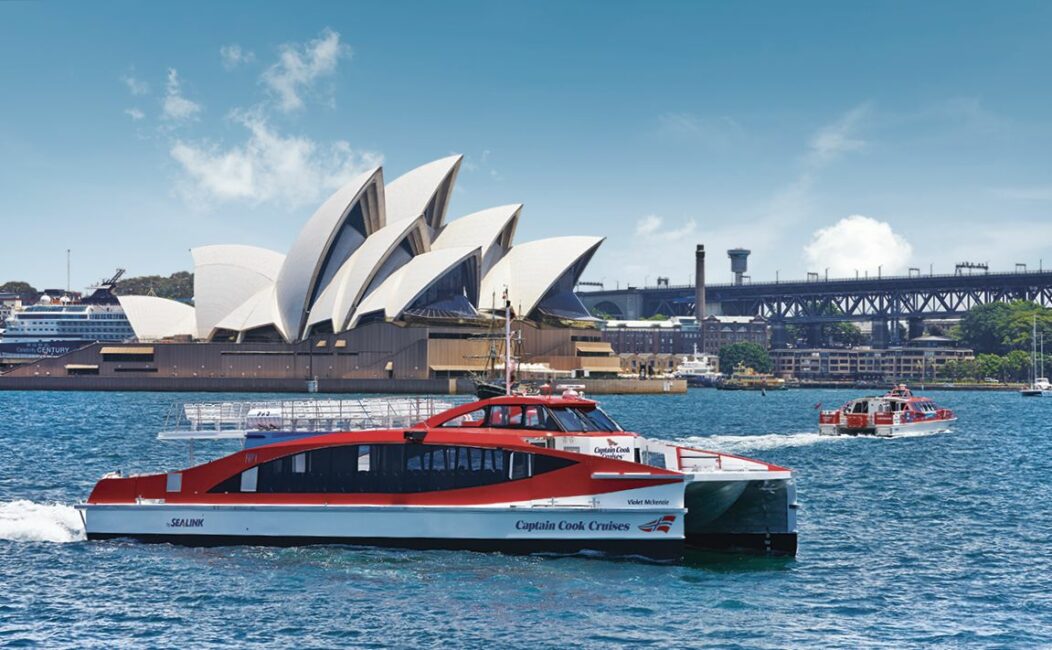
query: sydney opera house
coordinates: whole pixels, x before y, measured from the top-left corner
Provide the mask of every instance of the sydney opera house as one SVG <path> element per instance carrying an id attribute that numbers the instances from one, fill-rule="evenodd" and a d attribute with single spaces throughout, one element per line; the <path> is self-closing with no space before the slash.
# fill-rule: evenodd
<path id="1" fill-rule="evenodd" d="M 603 240 L 596 236 L 563 236 L 518 243 L 514 242 L 522 204 L 502 205 L 452 219 L 447 213 L 463 157 L 453 156 L 427 163 L 385 184 L 383 168 L 373 168 L 342 186 L 312 214 L 285 253 L 241 244 L 208 245 L 193 249 L 194 306 L 150 296 L 124 296 L 120 299 L 138 340 L 134 345 L 94 347 L 62 358 L 80 374 L 126 376 L 140 371 L 153 377 L 311 377 L 339 379 L 427 379 L 456 377 L 485 368 L 493 347 L 491 334 L 502 331 L 506 295 L 523 342 L 521 352 L 528 362 L 560 372 L 580 374 L 617 372 L 618 362 L 593 325 L 593 320 L 574 292 L 575 284 Z M 62 374 L 62 366 L 43 364 L 31 371 Z"/>

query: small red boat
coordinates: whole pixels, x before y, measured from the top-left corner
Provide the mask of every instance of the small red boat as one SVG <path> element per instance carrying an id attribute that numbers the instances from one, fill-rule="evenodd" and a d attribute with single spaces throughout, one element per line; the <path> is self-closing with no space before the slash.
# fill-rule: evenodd
<path id="1" fill-rule="evenodd" d="M 819 417 L 819 432 L 823 435 L 871 435 L 885 437 L 910 434 L 945 432 L 957 418 L 952 410 L 938 407 L 930 398 L 915 396 L 904 384 L 900 384 L 882 396 L 860 398 L 849 401 L 841 409 L 822 411 Z"/>
<path id="2" fill-rule="evenodd" d="M 98 482 L 81 509 L 89 539 L 129 538 L 194 545 L 339 543 L 403 547 L 568 553 L 594 550 L 614 555 L 676 560 L 689 547 L 751 551 L 794 556 L 797 544 L 795 489 L 791 471 L 769 463 L 647 439 L 623 429 L 595 403 L 571 392 L 558 396 L 506 396 L 455 406 L 426 419 L 387 424 L 388 428 L 303 430 L 311 421 L 348 428 L 347 401 L 303 402 L 263 409 L 236 409 L 227 404 L 182 407 L 198 427 L 188 435 L 170 432 L 165 439 L 231 438 L 243 433 L 246 448 L 225 457 L 186 469 L 139 476 L 108 475 Z"/>

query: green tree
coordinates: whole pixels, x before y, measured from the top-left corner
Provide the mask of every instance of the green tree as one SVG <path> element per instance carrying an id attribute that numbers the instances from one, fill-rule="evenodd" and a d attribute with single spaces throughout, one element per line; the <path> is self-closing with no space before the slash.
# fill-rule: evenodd
<path id="1" fill-rule="evenodd" d="M 975 378 L 980 380 L 988 378 L 1004 379 L 1004 365 L 1003 360 L 1000 356 L 993 354 L 980 354 L 975 358 L 976 370 L 976 374 Z"/>
<path id="2" fill-rule="evenodd" d="M 739 363 L 752 368 L 758 372 L 765 373 L 770 372 L 772 365 L 770 357 L 764 348 L 754 343 L 746 342 L 742 342 L 723 346 L 719 351 L 720 371 L 730 374 Z"/>
<path id="3" fill-rule="evenodd" d="M 37 294 L 38 290 L 28 283 L 23 281 L 8 281 L 1 285 L 0 286 L 0 293 Z"/>
<path id="4" fill-rule="evenodd" d="M 1004 343 L 1004 335 L 1011 308 L 1007 303 L 991 303 L 974 307 L 967 312 L 959 324 L 960 338 L 962 343 L 979 353 L 996 354 L 1003 354 L 1008 351 Z"/>
<path id="5" fill-rule="evenodd" d="M 1013 350 L 1030 350 L 1033 325 L 1036 317 L 1038 330 L 1043 333 L 1046 339 L 1052 340 L 1052 311 L 1032 302 L 1020 300 L 1009 303 L 994 303 L 973 307 L 962 319 L 959 326 L 951 332 L 967 347 L 971 348 L 977 352 L 1004 355 Z"/>
<path id="6" fill-rule="evenodd" d="M 969 380 L 980 379 L 979 363 L 973 359 L 966 359 L 964 360 L 951 360 L 946 363 L 940 374 L 956 380 Z"/>
<path id="7" fill-rule="evenodd" d="M 1031 356 L 1021 350 L 1013 350 L 1003 357 L 1003 374 L 1006 379 L 1012 381 L 1028 381 L 1030 378 L 1032 365 L 1031 364 Z"/>
<path id="8" fill-rule="evenodd" d="M 119 281 L 115 289 L 119 295 L 153 295 L 174 300 L 187 301 L 193 299 L 193 273 L 181 271 L 166 277 L 156 275 L 132 277 Z"/>

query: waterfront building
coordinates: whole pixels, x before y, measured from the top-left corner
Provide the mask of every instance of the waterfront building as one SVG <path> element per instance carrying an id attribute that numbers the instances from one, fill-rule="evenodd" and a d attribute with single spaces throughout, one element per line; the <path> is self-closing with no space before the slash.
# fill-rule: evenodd
<path id="1" fill-rule="evenodd" d="M 776 375 L 786 378 L 825 381 L 830 380 L 853 381 L 865 380 L 878 381 L 919 380 L 932 381 L 944 376 L 943 369 L 948 361 L 962 361 L 974 358 L 972 350 L 954 347 L 907 346 L 882 349 L 866 348 L 839 349 L 835 348 L 808 348 L 771 350 L 770 354 Z"/>
<path id="2" fill-rule="evenodd" d="M 703 320 L 700 328 L 695 317 L 687 316 L 676 316 L 660 320 L 603 320 L 600 325 L 603 340 L 609 342 L 617 354 L 691 354 L 697 345 L 698 351 L 717 356 L 721 348 L 734 343 L 749 342 L 768 348 L 768 322 L 763 317 L 710 315 Z"/>
<path id="3" fill-rule="evenodd" d="M 766 349 L 769 347 L 768 322 L 761 316 L 724 316 L 710 315 L 702 321 L 702 336 L 703 346 L 701 351 L 707 354 L 718 355 L 721 348 L 736 343 L 749 342 Z"/>
<path id="4" fill-rule="evenodd" d="M 695 345 L 701 345 L 701 332 L 694 317 L 673 317 L 665 320 L 607 320 L 600 323 L 602 340 L 610 343 L 614 351 L 620 354 L 640 354 L 663 355 L 687 354 L 693 351 Z"/>

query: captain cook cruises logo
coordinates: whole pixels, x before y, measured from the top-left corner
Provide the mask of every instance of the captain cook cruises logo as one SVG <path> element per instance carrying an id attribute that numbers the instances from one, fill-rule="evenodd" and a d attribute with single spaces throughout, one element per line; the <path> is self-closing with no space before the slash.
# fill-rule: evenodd
<path id="1" fill-rule="evenodd" d="M 658 531 L 665 533 L 669 532 L 672 525 L 674 524 L 676 517 L 675 515 L 666 515 L 657 519 L 639 526 L 639 529 L 647 533 Z"/>

